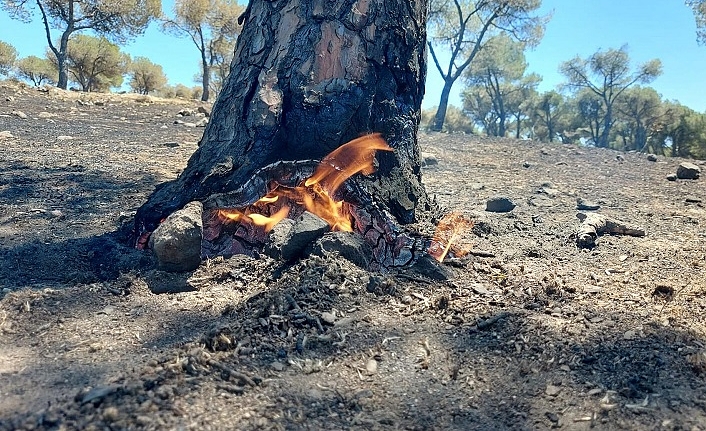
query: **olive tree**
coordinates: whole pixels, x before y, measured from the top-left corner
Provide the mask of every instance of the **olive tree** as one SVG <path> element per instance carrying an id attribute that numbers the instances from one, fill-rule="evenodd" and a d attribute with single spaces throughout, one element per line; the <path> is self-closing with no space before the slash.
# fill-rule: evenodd
<path id="1" fill-rule="evenodd" d="M 189 37 L 200 53 L 202 88 L 202 101 L 208 101 L 210 96 L 210 89 L 211 69 L 216 65 L 224 63 L 224 57 L 232 58 L 231 54 L 234 49 L 236 40 L 241 30 L 238 19 L 243 12 L 243 7 L 232 0 L 176 0 L 173 11 L 174 17 L 165 20 L 163 27 L 165 31 Z"/>
<path id="2" fill-rule="evenodd" d="M 167 84 L 167 78 L 163 71 L 162 66 L 154 63 L 145 57 L 135 57 L 132 61 L 128 69 L 130 88 L 135 92 L 146 95 L 152 92 L 161 90 Z"/>
<path id="3" fill-rule="evenodd" d="M 638 83 L 649 83 L 661 74 L 662 69 L 660 60 L 654 59 L 639 66 L 636 71 L 631 70 L 627 46 L 623 46 L 619 49 L 600 50 L 585 59 L 578 57 L 560 64 L 560 70 L 568 79 L 567 87 L 576 90 L 584 89 L 594 94 L 601 105 L 602 116 L 592 123 L 595 127 L 594 144 L 599 147 L 607 147 L 610 142 L 610 132 L 615 121 L 614 114 L 614 105 L 627 89 Z"/>
<path id="4" fill-rule="evenodd" d="M 15 63 L 17 56 L 17 51 L 11 44 L 1 41 L 0 42 L 0 74 L 7 75 L 13 67 Z"/>
<path id="5" fill-rule="evenodd" d="M 111 87 L 119 87 L 123 81 L 123 75 L 127 70 L 129 63 L 129 57 L 120 51 L 119 47 L 103 37 L 94 37 L 86 35 L 78 35 L 69 41 L 67 49 L 66 62 L 71 81 L 75 82 L 81 86 L 82 90 L 87 92 L 96 91 L 106 91 Z"/>
<path id="6" fill-rule="evenodd" d="M 29 56 L 20 59 L 17 63 L 16 68 L 16 74 L 19 78 L 27 80 L 31 82 L 36 86 L 40 86 L 45 83 L 52 83 L 56 82 L 56 69 L 50 60 L 46 58 L 42 58 L 35 56 Z"/>
<path id="7" fill-rule="evenodd" d="M 116 42 L 122 42 L 142 33 L 151 20 L 161 15 L 161 0 L 0 0 L 0 6 L 14 18 L 27 22 L 31 21 L 34 14 L 38 11 L 43 25 L 43 29 L 50 51 L 54 54 L 58 72 L 57 86 L 66 90 L 69 79 L 67 59 L 69 42 L 74 33 L 86 30 L 91 30 Z M 58 35 L 52 33 L 53 29 Z"/>

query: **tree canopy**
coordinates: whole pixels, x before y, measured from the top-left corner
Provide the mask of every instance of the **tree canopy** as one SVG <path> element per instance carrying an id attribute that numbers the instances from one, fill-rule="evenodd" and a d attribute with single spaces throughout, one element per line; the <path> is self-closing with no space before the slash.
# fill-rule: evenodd
<path id="1" fill-rule="evenodd" d="M 0 41 L 0 74 L 7 75 L 13 67 L 17 58 L 18 53 L 16 49 L 10 44 L 4 41 Z"/>
<path id="2" fill-rule="evenodd" d="M 0 6 L 14 18 L 29 22 L 33 14 L 38 11 L 41 16 L 44 32 L 49 48 L 56 58 L 58 73 L 57 86 L 66 90 L 68 81 L 68 72 L 66 59 L 69 40 L 74 33 L 90 29 L 103 36 L 117 42 L 122 42 L 142 33 L 151 20 L 161 15 L 161 0 L 0 0 Z M 58 31 L 59 38 L 52 36 L 52 29 Z"/>
<path id="3" fill-rule="evenodd" d="M 77 35 L 69 41 L 66 60 L 71 81 L 78 83 L 84 91 L 107 91 L 111 87 L 119 87 L 123 81 L 123 75 L 127 70 L 129 63 L 129 56 L 120 52 L 120 48 L 103 37 L 96 37 L 85 35 Z"/>
<path id="4" fill-rule="evenodd" d="M 40 86 L 45 83 L 52 83 L 56 82 L 56 69 L 49 59 L 33 56 L 29 56 L 18 60 L 16 68 L 16 73 L 19 78 L 28 80 L 36 86 Z"/>
<path id="5" fill-rule="evenodd" d="M 697 29 L 697 38 L 700 43 L 706 44 L 706 0 L 686 0 L 687 6 L 691 7 L 694 13 Z"/>
<path id="6" fill-rule="evenodd" d="M 210 96 L 210 81 L 212 77 L 212 67 L 225 64 L 226 58 L 231 58 L 237 38 L 241 30 L 238 20 L 244 9 L 233 0 L 176 0 L 174 6 L 174 17 L 166 20 L 163 27 L 167 31 L 177 34 L 188 36 L 197 48 L 201 58 L 202 100 L 207 101 Z"/>
<path id="7" fill-rule="evenodd" d="M 584 89 L 594 94 L 601 104 L 600 108 L 601 112 L 600 118 L 596 118 L 593 140 L 595 145 L 601 147 L 607 147 L 609 143 L 610 132 L 614 122 L 613 112 L 615 103 L 630 86 L 640 83 L 648 83 L 661 74 L 661 63 L 658 59 L 654 59 L 638 67 L 636 71 L 631 71 L 627 45 L 617 49 L 610 49 L 597 52 L 585 59 L 578 57 L 560 64 L 560 70 L 568 79 L 567 87 L 577 90 Z"/>
<path id="8" fill-rule="evenodd" d="M 154 63 L 145 57 L 135 57 L 132 61 L 128 69 L 128 73 L 130 78 L 129 83 L 132 90 L 138 93 L 146 95 L 159 90 L 163 88 L 167 82 L 167 78 L 163 71 L 162 66 Z"/>
<path id="9" fill-rule="evenodd" d="M 429 32 L 428 46 L 435 66 L 444 81 L 440 102 L 435 117 L 434 130 L 442 130 L 450 93 L 454 84 L 482 49 L 488 39 L 503 32 L 511 37 L 528 45 L 536 45 L 542 36 L 547 17 L 534 15 L 541 4 L 541 0 L 431 0 L 428 24 Z M 448 62 L 442 62 L 444 52 L 449 55 Z"/>

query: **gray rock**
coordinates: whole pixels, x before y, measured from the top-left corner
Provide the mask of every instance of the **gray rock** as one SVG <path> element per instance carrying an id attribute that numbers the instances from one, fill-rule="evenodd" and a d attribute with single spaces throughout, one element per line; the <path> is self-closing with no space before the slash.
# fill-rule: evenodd
<path id="1" fill-rule="evenodd" d="M 9 139 L 13 138 L 14 137 L 10 131 L 4 130 L 6 131 L 0 131 L 0 140 Z"/>
<path id="2" fill-rule="evenodd" d="M 305 249 L 312 243 L 321 237 L 330 230 L 328 223 L 319 217 L 307 211 L 294 220 L 294 224 L 284 240 L 280 250 L 280 257 L 286 261 L 291 261 L 302 255 Z"/>
<path id="3" fill-rule="evenodd" d="M 435 154 L 426 152 L 421 152 L 422 164 L 422 166 L 427 166 L 425 167 L 436 165 L 438 164 L 438 160 Z"/>
<path id="4" fill-rule="evenodd" d="M 677 179 L 677 175 L 675 174 L 670 174 L 666 176 L 666 179 L 669 181 L 676 181 Z"/>
<path id="5" fill-rule="evenodd" d="M 282 259 L 282 248 L 288 239 L 294 226 L 294 220 L 286 218 L 277 223 L 270 231 L 268 234 L 268 240 L 263 250 L 266 255 L 274 259 Z"/>
<path id="6" fill-rule="evenodd" d="M 596 210 L 600 209 L 600 205 L 597 204 L 589 200 L 582 198 L 577 198 L 577 204 L 576 209 L 579 210 Z"/>
<path id="7" fill-rule="evenodd" d="M 336 232 L 329 232 L 315 242 L 309 250 L 307 250 L 309 254 L 322 256 L 327 253 L 338 252 L 340 256 L 361 267 L 367 269 L 370 263 L 372 251 L 361 235 L 351 232 L 344 232 L 338 231 Z"/>
<path id="8" fill-rule="evenodd" d="M 206 117 L 203 118 L 195 123 L 195 126 L 198 127 L 205 127 L 208 123 L 208 118 L 204 118 Z"/>
<path id="9" fill-rule="evenodd" d="M 203 106 L 199 106 L 197 109 L 198 112 L 204 114 L 206 117 L 210 117 L 210 110 Z"/>
<path id="10" fill-rule="evenodd" d="M 178 116 L 186 117 L 187 116 L 193 116 L 195 115 L 195 111 L 193 109 L 187 108 L 183 108 L 185 109 L 180 110 L 177 115 Z"/>
<path id="11" fill-rule="evenodd" d="M 158 261 L 158 269 L 173 272 L 180 272 L 196 270 L 201 261 L 201 245 L 203 233 L 202 214 L 202 204 L 198 202 L 191 202 L 169 216 L 155 230 L 150 237 L 149 246 L 153 251 Z"/>
<path id="12" fill-rule="evenodd" d="M 679 166 L 676 174 L 678 179 L 697 179 L 700 177 L 700 173 L 701 169 L 696 165 L 692 163 L 688 162 L 682 162 Z"/>
<path id="13" fill-rule="evenodd" d="M 27 119 L 28 117 L 24 112 L 17 110 L 15 110 L 11 112 L 11 115 L 15 116 L 21 119 Z"/>
<path id="14" fill-rule="evenodd" d="M 486 205 L 486 211 L 491 212 L 509 212 L 513 210 L 517 205 L 509 198 L 504 196 L 495 196 L 488 199 Z"/>
<path id="15" fill-rule="evenodd" d="M 647 160 L 652 162 L 656 162 L 658 159 L 657 155 L 653 154 L 648 154 L 647 156 Z"/>

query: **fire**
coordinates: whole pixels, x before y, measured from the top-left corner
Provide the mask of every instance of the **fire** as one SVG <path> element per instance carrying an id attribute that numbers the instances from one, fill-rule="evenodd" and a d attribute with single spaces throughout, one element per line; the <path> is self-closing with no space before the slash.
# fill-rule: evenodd
<path id="1" fill-rule="evenodd" d="M 338 189 L 348 178 L 358 173 L 369 175 L 375 171 L 374 158 L 376 150 L 393 151 L 380 135 L 376 133 L 361 137 L 347 143 L 333 151 L 324 158 L 311 176 L 295 187 L 276 185 L 270 193 L 243 210 L 217 210 L 220 217 L 237 222 L 246 223 L 263 227 L 266 232 L 270 230 L 280 221 L 288 216 L 292 204 L 300 206 L 323 219 L 330 225 L 332 230 L 352 231 L 351 219 L 343 201 L 336 201 L 333 197 Z M 272 204 L 280 204 L 281 208 L 269 216 L 261 213 Z"/>
<path id="2" fill-rule="evenodd" d="M 469 250 L 459 243 L 465 233 L 472 229 L 473 223 L 458 212 L 451 212 L 442 218 L 438 224 L 437 228 L 427 252 L 438 261 L 442 262 L 449 252 L 452 252 L 454 256 L 461 257 L 467 254 Z"/>

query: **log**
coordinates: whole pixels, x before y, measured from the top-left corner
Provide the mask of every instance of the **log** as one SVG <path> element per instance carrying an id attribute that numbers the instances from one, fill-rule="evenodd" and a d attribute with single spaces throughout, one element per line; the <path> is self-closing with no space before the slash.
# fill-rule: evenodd
<path id="1" fill-rule="evenodd" d="M 645 231 L 639 228 L 626 225 L 625 223 L 611 219 L 601 214 L 595 213 L 578 213 L 577 218 L 582 222 L 575 235 L 576 239 L 576 243 L 579 248 L 591 248 L 595 247 L 597 238 L 599 235 L 607 233 L 610 234 L 627 235 L 639 237 L 645 236 Z"/>

